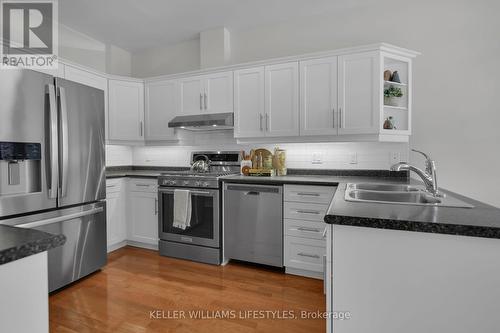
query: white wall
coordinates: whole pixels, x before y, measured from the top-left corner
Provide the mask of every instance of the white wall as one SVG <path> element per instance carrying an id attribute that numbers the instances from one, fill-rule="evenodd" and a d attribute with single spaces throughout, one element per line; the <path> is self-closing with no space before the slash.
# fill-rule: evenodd
<path id="1" fill-rule="evenodd" d="M 131 53 L 123 49 L 113 45 L 107 45 L 106 52 L 106 72 L 109 74 L 122 75 L 127 76 L 131 76 L 132 68 L 131 60 L 132 58 Z"/>
<path id="2" fill-rule="evenodd" d="M 92 68 L 102 72 L 106 72 L 106 47 L 105 43 L 99 41 L 77 31 L 61 24 L 59 24 L 59 55 L 61 58 L 69 60 L 84 66 Z"/>
<path id="3" fill-rule="evenodd" d="M 199 39 L 194 39 L 170 46 L 161 46 L 157 48 L 142 51 L 132 54 L 132 75 L 135 77 L 151 77 L 166 74 L 191 71 L 200 68 L 200 44 Z"/>
<path id="4" fill-rule="evenodd" d="M 500 110 L 497 97 L 500 85 L 500 45 L 498 41 L 500 2 L 495 0 L 458 0 L 422 1 L 380 0 L 367 2 L 355 2 L 351 7 L 339 12 L 244 30 L 231 30 L 232 63 L 236 63 L 269 58 L 352 46 L 384 41 L 423 52 L 415 61 L 413 136 L 411 140 L 411 146 L 427 152 L 437 161 L 440 186 L 500 207 L 500 197 L 495 193 L 500 186 L 500 178 L 496 175 L 500 167 L 500 155 L 497 150 L 500 139 Z M 155 74 L 179 72 L 199 67 L 192 54 L 196 48 L 179 48 L 176 54 L 178 58 L 185 50 L 186 54 L 183 63 L 169 62 L 163 66 L 153 60 L 150 66 L 155 69 Z M 133 63 L 133 73 L 139 76 L 151 74 Z M 422 165 L 420 157 L 411 155 L 412 162 Z M 162 55 L 156 52 L 155 59 L 162 59 Z"/>
<path id="5" fill-rule="evenodd" d="M 131 75 L 132 69 L 131 58 L 131 54 L 127 51 L 110 44 L 102 42 L 59 23 L 59 57 L 90 68 L 106 73 L 120 75 Z"/>

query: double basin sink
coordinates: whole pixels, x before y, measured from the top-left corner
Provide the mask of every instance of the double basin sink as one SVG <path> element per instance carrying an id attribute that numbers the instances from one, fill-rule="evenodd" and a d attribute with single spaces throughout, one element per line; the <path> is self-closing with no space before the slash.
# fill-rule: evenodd
<path id="1" fill-rule="evenodd" d="M 401 184 L 387 184 L 365 183 L 348 183 L 346 189 L 345 196 L 345 200 L 356 202 L 369 202 L 376 203 L 397 204 L 451 207 L 464 208 L 473 208 L 473 206 L 452 196 L 448 195 L 435 196 L 425 191 L 424 186 L 416 186 Z"/>

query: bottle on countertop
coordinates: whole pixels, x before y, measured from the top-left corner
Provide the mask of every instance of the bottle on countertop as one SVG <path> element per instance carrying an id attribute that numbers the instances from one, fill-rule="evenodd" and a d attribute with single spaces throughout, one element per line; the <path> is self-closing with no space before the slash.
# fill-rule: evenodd
<path id="1" fill-rule="evenodd" d="M 245 176 L 249 175 L 249 171 L 252 167 L 252 162 L 251 155 L 247 155 L 246 156 L 245 151 L 242 150 L 241 153 L 242 159 L 240 163 L 240 169 L 241 175 L 245 175 Z"/>
<path id="2" fill-rule="evenodd" d="M 262 169 L 263 167 L 263 156 L 261 151 L 258 156 L 257 163 L 257 167 L 258 169 Z"/>
<path id="3" fill-rule="evenodd" d="M 286 159 L 286 151 L 282 149 L 279 149 L 279 147 L 275 147 L 274 154 L 273 166 L 276 171 L 276 175 L 279 176 L 284 176 L 287 174 Z"/>

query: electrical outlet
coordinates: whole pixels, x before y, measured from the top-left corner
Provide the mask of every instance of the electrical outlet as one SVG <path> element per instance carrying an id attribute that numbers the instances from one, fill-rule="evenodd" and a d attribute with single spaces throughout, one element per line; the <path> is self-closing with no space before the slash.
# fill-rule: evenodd
<path id="1" fill-rule="evenodd" d="M 389 158 L 391 164 L 395 164 L 401 162 L 401 154 L 398 152 L 391 152 Z"/>
<path id="2" fill-rule="evenodd" d="M 357 153 L 353 152 L 355 153 L 350 153 L 350 164 L 358 164 L 358 162 Z"/>
<path id="3" fill-rule="evenodd" d="M 322 164 L 323 162 L 322 153 L 318 152 L 316 152 L 312 154 L 312 164 Z"/>

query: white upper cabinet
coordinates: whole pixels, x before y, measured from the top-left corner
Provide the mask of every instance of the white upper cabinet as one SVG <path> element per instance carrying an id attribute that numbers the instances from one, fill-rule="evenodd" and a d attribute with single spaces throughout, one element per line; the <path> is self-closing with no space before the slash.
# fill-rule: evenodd
<path id="1" fill-rule="evenodd" d="M 257 137 L 265 135 L 263 123 L 265 111 L 265 74 L 264 67 L 253 68 L 234 71 L 234 135 L 236 138 Z"/>
<path id="2" fill-rule="evenodd" d="M 210 113 L 222 113 L 233 112 L 233 71 L 229 71 L 225 72 L 211 74 L 204 77 L 204 101 L 205 112 Z"/>
<path id="3" fill-rule="evenodd" d="M 300 136 L 319 135 L 336 135 L 338 131 L 338 57 L 330 57 L 319 59 L 309 60 L 300 62 Z"/>
<path id="4" fill-rule="evenodd" d="M 225 72 L 183 78 L 179 80 L 180 114 L 185 115 L 208 113 L 218 113 L 233 112 L 233 71 Z"/>
<path id="5" fill-rule="evenodd" d="M 380 83 L 383 75 L 380 64 L 380 52 L 367 52 L 363 53 L 340 56 L 339 59 L 339 119 L 340 123 L 339 130 L 339 134 L 374 134 L 381 132 L 380 119 L 380 95 L 381 97 Z"/>
<path id="6" fill-rule="evenodd" d="M 177 92 L 178 87 L 177 81 L 162 81 L 160 82 L 153 82 L 145 84 L 145 125 L 145 135 L 146 141 L 176 140 L 174 129 L 168 127 L 168 123 L 178 114 L 178 97 Z"/>
<path id="7" fill-rule="evenodd" d="M 102 91 L 107 91 L 107 78 L 104 76 L 98 75 L 91 72 L 67 65 L 66 64 L 65 70 L 65 74 L 64 78 L 71 81 L 79 83 L 99 89 L 104 90 Z"/>
<path id="8" fill-rule="evenodd" d="M 128 141 L 144 141 L 144 84 L 141 82 L 121 80 L 109 80 L 108 84 L 109 104 L 109 140 Z"/>
<path id="9" fill-rule="evenodd" d="M 195 76 L 184 78 L 179 80 L 179 98 L 180 106 L 179 110 L 180 114 L 185 115 L 199 114 L 203 112 L 204 108 L 204 85 L 203 76 Z"/>
<path id="10" fill-rule="evenodd" d="M 264 126 L 266 130 L 266 136 L 272 136 L 276 137 L 285 136 L 299 136 L 299 83 L 298 62 L 287 63 L 267 66 L 265 68 L 265 105 Z"/>

